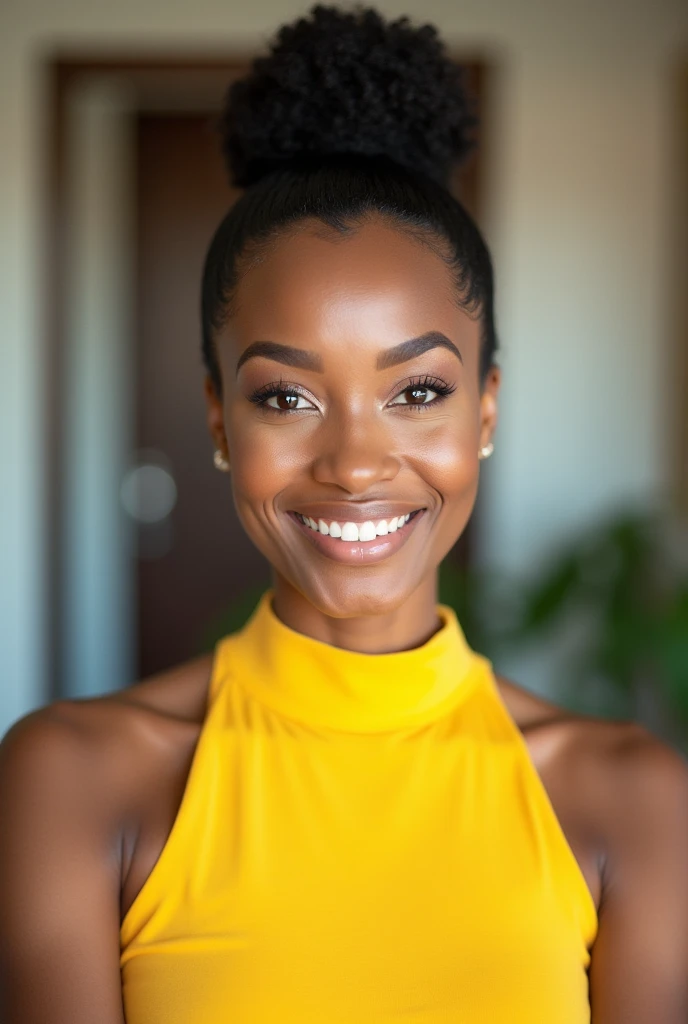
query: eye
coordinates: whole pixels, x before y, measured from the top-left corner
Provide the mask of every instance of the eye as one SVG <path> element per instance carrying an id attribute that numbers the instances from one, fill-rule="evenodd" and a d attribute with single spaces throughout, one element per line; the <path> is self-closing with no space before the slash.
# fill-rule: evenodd
<path id="1" fill-rule="evenodd" d="M 262 409 L 269 409 L 280 414 L 289 414 L 296 411 L 316 410 L 316 406 L 292 385 L 285 381 L 280 380 L 263 386 L 248 396 L 249 401 Z"/>
<path id="2" fill-rule="evenodd" d="M 406 389 L 394 400 L 389 404 L 394 405 L 404 404 L 415 405 L 429 404 L 436 396 L 436 393 L 429 388 L 425 387 L 414 386 Z"/>
<path id="3" fill-rule="evenodd" d="M 282 412 L 286 412 L 299 409 L 314 408 L 314 406 L 301 395 L 295 392 L 282 391 L 284 392 L 274 393 L 264 400 L 264 405 Z"/>
<path id="4" fill-rule="evenodd" d="M 438 378 L 424 377 L 411 382 L 388 404 L 398 406 L 402 405 L 417 407 L 438 403 L 454 391 L 455 387 Z"/>

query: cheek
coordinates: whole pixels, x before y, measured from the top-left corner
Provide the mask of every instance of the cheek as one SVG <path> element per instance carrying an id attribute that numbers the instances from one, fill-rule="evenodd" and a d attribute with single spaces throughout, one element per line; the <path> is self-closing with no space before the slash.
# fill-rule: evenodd
<path id="1" fill-rule="evenodd" d="M 263 504 L 288 486 L 301 471 L 305 457 L 302 444 L 295 443 L 293 430 L 287 429 L 280 423 L 266 423 L 258 420 L 252 407 L 248 413 L 240 406 L 229 409 L 227 421 L 229 425 L 228 440 L 233 486 L 236 500 Z"/>
<path id="2" fill-rule="evenodd" d="M 454 418 L 438 425 L 424 437 L 414 459 L 415 469 L 433 489 L 439 493 L 444 503 L 473 495 L 477 486 L 478 466 L 477 452 L 478 438 L 478 431 L 471 421 L 461 423 Z"/>

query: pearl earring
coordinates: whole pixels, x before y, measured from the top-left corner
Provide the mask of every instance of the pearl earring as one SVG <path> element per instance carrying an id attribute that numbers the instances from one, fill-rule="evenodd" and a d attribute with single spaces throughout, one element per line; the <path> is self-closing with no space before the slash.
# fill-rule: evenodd
<path id="1" fill-rule="evenodd" d="M 484 459 L 488 458 L 492 454 L 494 450 L 494 446 L 492 442 L 489 442 L 488 444 L 480 448 L 478 455 L 479 459 Z"/>
<path id="2" fill-rule="evenodd" d="M 213 458 L 214 464 L 217 469 L 224 472 L 230 472 L 230 465 L 228 460 L 224 456 L 220 449 L 216 449 Z"/>

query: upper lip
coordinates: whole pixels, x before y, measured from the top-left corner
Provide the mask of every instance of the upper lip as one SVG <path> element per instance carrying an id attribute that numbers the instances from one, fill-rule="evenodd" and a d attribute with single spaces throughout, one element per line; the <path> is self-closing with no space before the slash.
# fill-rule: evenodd
<path id="1" fill-rule="evenodd" d="M 329 521 L 361 523 L 369 521 L 377 522 L 395 517 L 403 516 L 426 507 L 421 504 L 412 504 L 408 502 L 390 502 L 352 503 L 338 503 L 316 502 L 300 504 L 289 509 L 316 520 L 321 519 Z"/>

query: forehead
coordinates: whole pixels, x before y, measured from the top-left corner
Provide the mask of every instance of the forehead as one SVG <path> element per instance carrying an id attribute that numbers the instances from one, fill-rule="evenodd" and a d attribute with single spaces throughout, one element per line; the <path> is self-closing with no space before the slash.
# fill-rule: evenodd
<path id="1" fill-rule="evenodd" d="M 377 350 L 431 330 L 442 331 L 455 341 L 463 338 L 465 350 L 471 344 L 467 336 L 478 338 L 478 323 L 458 306 L 452 270 L 429 245 L 377 218 L 343 234 L 319 222 L 308 222 L 277 238 L 242 271 L 233 304 L 234 312 L 226 329 L 236 356 L 252 341 L 266 339 L 311 349 L 336 347 L 337 351 L 371 345 Z"/>

